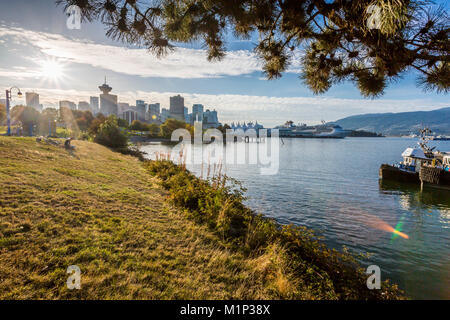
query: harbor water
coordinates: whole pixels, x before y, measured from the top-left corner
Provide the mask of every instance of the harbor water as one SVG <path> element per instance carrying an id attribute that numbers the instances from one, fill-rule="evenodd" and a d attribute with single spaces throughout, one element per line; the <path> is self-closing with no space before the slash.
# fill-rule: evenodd
<path id="1" fill-rule="evenodd" d="M 261 175 L 258 166 L 250 164 L 226 165 L 221 172 L 241 181 L 246 190 L 247 206 L 284 224 L 290 223 L 309 227 L 315 230 L 329 246 L 340 249 L 344 246 L 354 253 L 369 253 L 371 257 L 361 260 L 363 265 L 379 265 L 382 279 L 389 279 L 398 284 L 410 297 L 418 299 L 450 299 L 450 192 L 431 189 L 420 190 L 419 186 L 410 186 L 378 181 L 378 173 L 381 163 L 393 163 L 401 160 L 401 153 L 407 148 L 415 145 L 417 140 L 406 138 L 347 138 L 343 139 L 286 139 L 280 145 L 278 174 L 272 175 Z M 159 152 L 168 153 L 172 147 L 161 145 L 146 145 L 141 148 L 153 160 Z M 450 151 L 450 140 L 429 143 L 442 151 Z M 200 174 L 201 166 L 187 166 L 193 172 Z"/>

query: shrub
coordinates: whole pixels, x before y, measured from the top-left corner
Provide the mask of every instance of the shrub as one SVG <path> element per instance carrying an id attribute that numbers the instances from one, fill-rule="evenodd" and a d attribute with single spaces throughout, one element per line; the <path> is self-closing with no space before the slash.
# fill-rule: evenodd
<path id="1" fill-rule="evenodd" d="M 128 143 L 128 137 L 122 132 L 117 123 L 117 119 L 113 116 L 107 118 L 104 122 L 99 125 L 98 131 L 94 139 L 95 142 L 111 148 L 119 148 L 126 147 Z"/>
<path id="2" fill-rule="evenodd" d="M 292 286 L 303 284 L 316 297 L 327 299 L 395 299 L 400 297 L 400 292 L 397 287 L 384 282 L 381 290 L 369 290 L 366 285 L 367 276 L 360 267 L 355 257 L 346 251 L 340 252 L 329 248 L 319 240 L 312 230 L 294 225 L 281 226 L 271 219 L 256 214 L 243 204 L 244 199 L 244 190 L 238 182 L 225 176 L 213 178 L 209 181 L 198 178 L 187 170 L 168 161 L 148 161 L 145 166 L 151 174 L 159 177 L 164 188 L 168 189 L 172 202 L 177 206 L 183 208 L 189 217 L 200 223 L 206 224 L 214 231 L 219 234 L 226 245 L 251 257 L 266 255 L 275 247 L 279 248 L 284 253 L 276 256 L 280 260 L 284 274 L 289 274 L 289 280 L 284 277 L 282 282 L 277 275 L 272 275 L 277 286 L 289 287 L 289 295 L 302 292 L 302 288 L 292 289 Z M 272 260 L 274 255 L 269 254 Z"/>

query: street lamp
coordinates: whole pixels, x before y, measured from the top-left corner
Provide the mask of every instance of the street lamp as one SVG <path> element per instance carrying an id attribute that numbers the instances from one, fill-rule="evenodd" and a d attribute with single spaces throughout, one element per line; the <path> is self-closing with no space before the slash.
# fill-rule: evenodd
<path id="1" fill-rule="evenodd" d="M 14 86 L 15 87 L 12 87 L 8 90 L 6 90 L 6 104 L 7 122 L 7 136 L 10 136 L 11 134 L 11 126 L 10 111 L 10 107 L 11 93 L 12 89 L 17 89 L 18 93 L 17 94 L 19 98 L 22 97 L 22 93 L 20 89 Z"/>

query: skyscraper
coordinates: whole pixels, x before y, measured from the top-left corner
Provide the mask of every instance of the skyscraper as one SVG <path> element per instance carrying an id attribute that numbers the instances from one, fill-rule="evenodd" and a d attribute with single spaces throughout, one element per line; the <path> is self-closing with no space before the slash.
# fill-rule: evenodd
<path id="1" fill-rule="evenodd" d="M 161 122 L 164 123 L 169 117 L 170 119 L 170 111 L 167 109 L 166 108 L 162 108 L 161 113 Z"/>
<path id="2" fill-rule="evenodd" d="M 184 98 L 179 95 L 172 97 L 170 97 L 170 116 L 175 119 L 182 121 L 185 121 L 184 110 Z"/>
<path id="3" fill-rule="evenodd" d="M 204 116 L 203 124 L 205 128 L 217 128 L 220 124 L 218 120 L 217 110 L 210 111 L 209 109 L 205 111 L 203 116 Z"/>
<path id="4" fill-rule="evenodd" d="M 118 114 L 120 115 L 124 112 L 130 109 L 130 107 L 129 103 L 118 103 Z"/>
<path id="5" fill-rule="evenodd" d="M 78 104 L 78 110 L 85 111 L 91 111 L 90 104 L 88 102 L 84 101 L 80 101 Z"/>
<path id="6" fill-rule="evenodd" d="M 72 110 L 76 110 L 77 109 L 77 105 L 73 102 L 72 101 L 62 100 L 64 101 L 59 101 L 59 105 L 60 109 L 63 108 L 67 108 Z"/>
<path id="7" fill-rule="evenodd" d="M 32 92 L 27 92 L 25 93 L 26 97 L 26 104 L 28 107 L 32 107 L 38 110 L 40 110 L 39 95 L 39 94 Z"/>
<path id="8" fill-rule="evenodd" d="M 204 106 L 201 104 L 194 104 L 192 108 L 192 122 L 197 121 L 203 122 L 203 118 Z"/>
<path id="9" fill-rule="evenodd" d="M 160 103 L 157 103 L 153 104 L 149 104 L 148 109 L 148 120 L 153 123 L 154 122 L 158 122 L 161 120 L 160 107 Z"/>
<path id="10" fill-rule="evenodd" d="M 108 86 L 106 82 L 106 76 L 105 78 L 105 83 L 101 86 L 99 86 L 99 88 L 102 92 L 102 94 L 100 94 L 100 113 L 101 113 L 106 116 L 112 115 L 116 115 L 117 117 L 118 111 L 118 99 L 117 95 L 111 95 L 110 92 L 112 91 L 112 87 Z"/>
<path id="11" fill-rule="evenodd" d="M 138 116 L 138 120 L 143 121 L 145 121 L 146 120 L 145 117 L 147 109 L 147 104 L 142 100 L 136 100 L 136 109 Z"/>
<path id="12" fill-rule="evenodd" d="M 99 112 L 99 98 L 97 97 L 91 96 L 90 99 L 90 106 L 93 113 L 95 114 Z"/>

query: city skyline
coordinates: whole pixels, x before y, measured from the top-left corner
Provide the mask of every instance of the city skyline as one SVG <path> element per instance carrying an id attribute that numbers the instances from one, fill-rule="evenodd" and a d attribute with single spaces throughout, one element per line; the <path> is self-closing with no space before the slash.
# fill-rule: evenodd
<path id="1" fill-rule="evenodd" d="M 205 52 L 200 44 L 179 45 L 175 52 L 162 59 L 158 59 L 142 48 L 127 47 L 106 37 L 104 28 L 98 23 L 81 24 L 81 30 L 69 30 L 66 26 L 66 18 L 61 7 L 56 7 L 53 0 L 42 0 L 30 10 L 30 1 L 17 0 L 13 4 L 1 3 L 0 10 L 8 10 L 9 14 L 0 20 L 0 43 L 2 47 L 0 75 L 0 86 L 6 88 L 16 84 L 25 92 L 39 92 L 44 107 L 57 107 L 59 100 L 86 101 L 91 96 L 97 95 L 96 85 L 106 75 L 115 88 L 115 94 L 121 97 L 118 102 L 129 103 L 141 99 L 151 103 L 160 102 L 163 107 L 168 107 L 170 97 L 179 94 L 185 98 L 185 105 L 202 104 L 214 106 L 220 114 L 222 122 L 257 120 L 267 126 L 273 126 L 288 120 L 300 121 L 310 124 L 318 123 L 322 120 L 331 121 L 355 114 L 412 111 L 422 110 L 427 111 L 448 106 L 448 96 L 424 92 L 416 86 L 413 72 L 405 74 L 402 82 L 391 84 L 382 98 L 371 100 L 362 98 L 357 89 L 348 83 L 337 86 L 324 95 L 315 96 L 297 79 L 301 70 L 299 62 L 295 62 L 280 80 L 268 81 L 262 78 L 261 65 L 251 50 L 252 39 L 245 41 L 239 41 L 230 36 L 227 43 L 228 55 L 221 63 L 207 63 Z M 24 100 L 13 99 L 13 104 L 23 104 Z M 302 52 L 297 52 L 298 59 L 302 57 Z M 4 98 L 4 93 L 0 92 L 0 99 Z"/>

